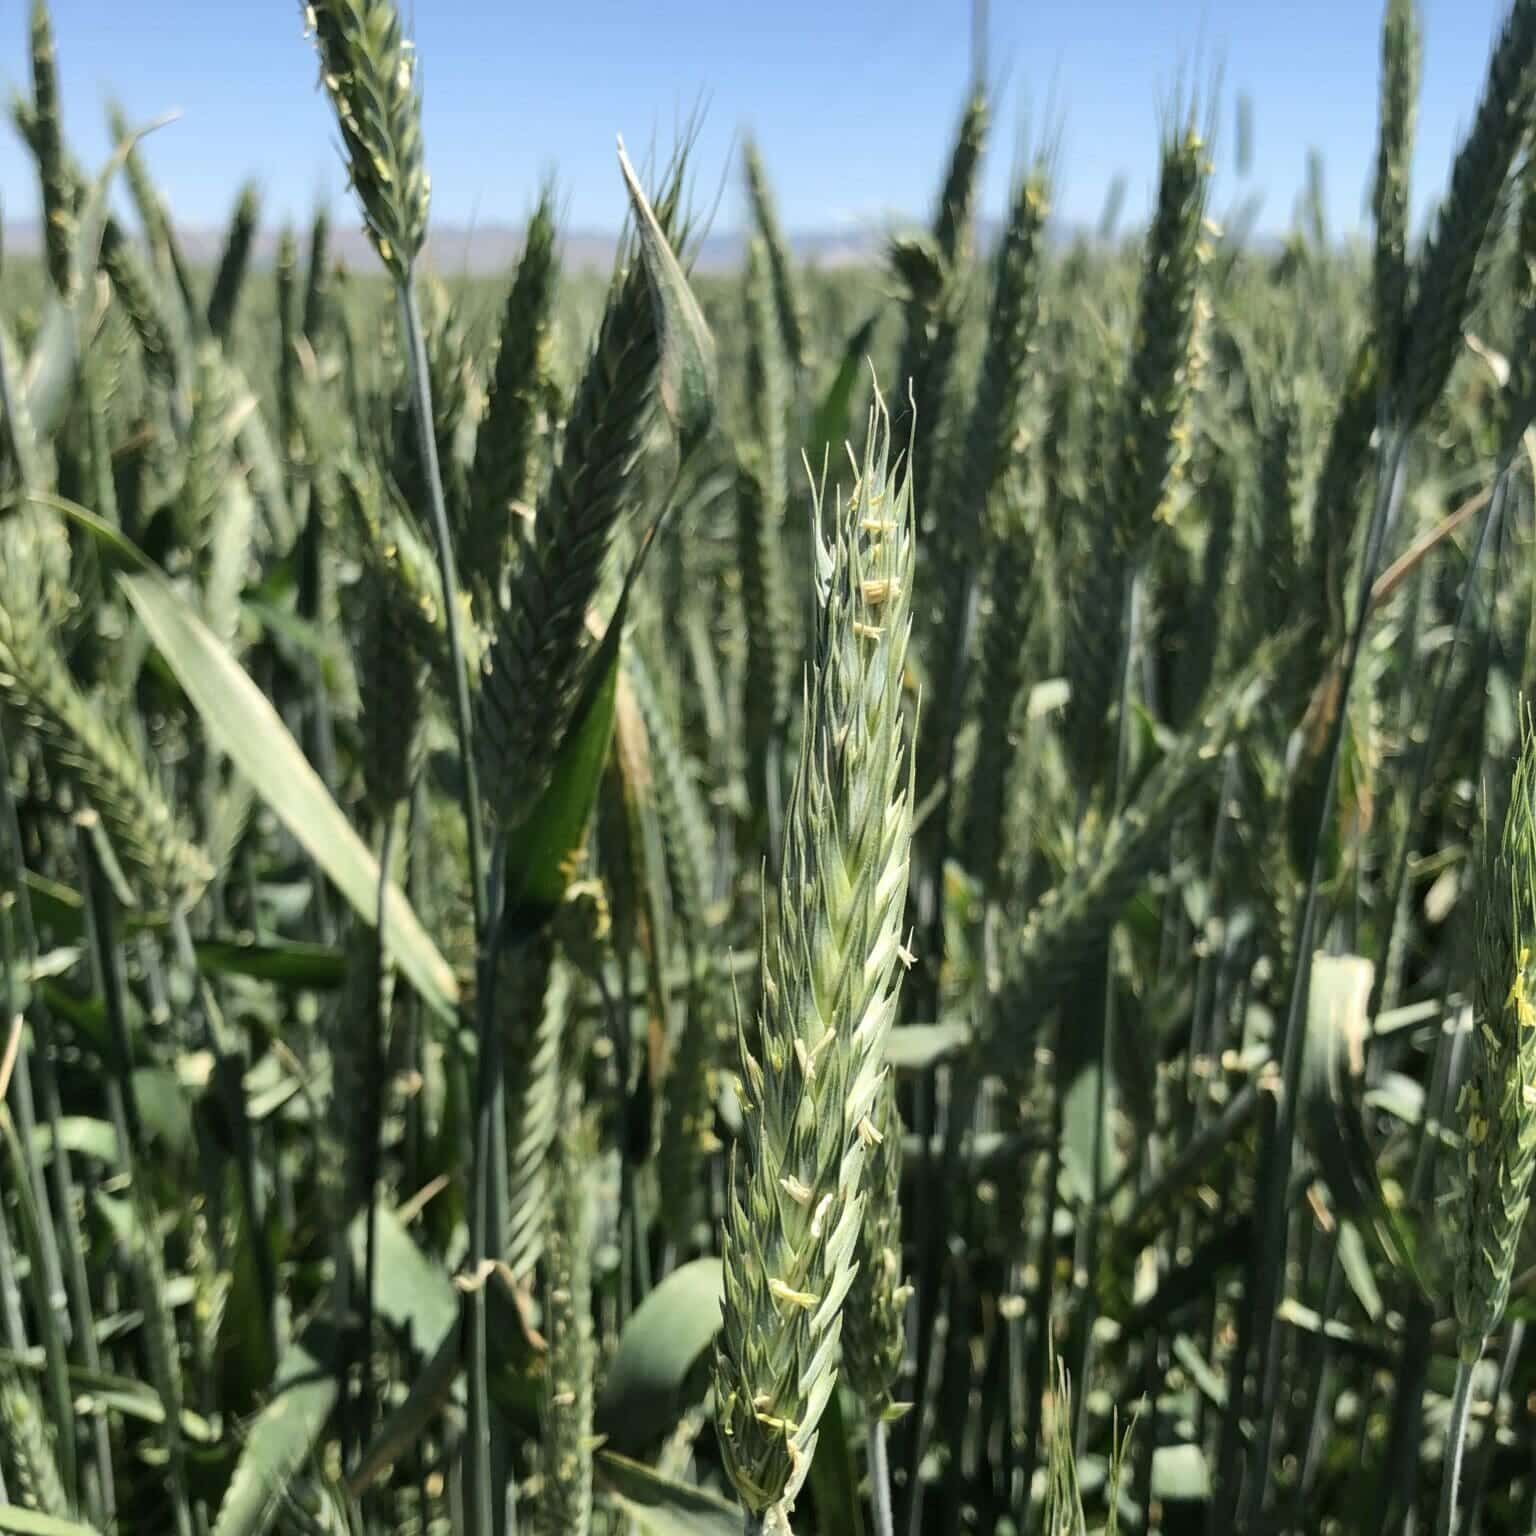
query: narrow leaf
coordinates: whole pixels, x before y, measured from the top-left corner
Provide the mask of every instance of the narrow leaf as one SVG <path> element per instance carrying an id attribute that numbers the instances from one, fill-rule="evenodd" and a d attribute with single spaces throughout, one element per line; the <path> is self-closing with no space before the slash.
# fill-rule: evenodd
<path id="1" fill-rule="evenodd" d="M 120 579 L 135 611 L 197 711 L 213 741 L 249 779 L 277 817 L 319 865 L 365 922 L 374 922 L 378 880 L 377 864 L 261 690 L 161 575 L 147 572 Z M 391 883 L 387 891 L 385 940 L 401 969 L 433 1010 L 450 1021 L 456 1014 L 459 991 L 455 975 L 396 886 Z"/>

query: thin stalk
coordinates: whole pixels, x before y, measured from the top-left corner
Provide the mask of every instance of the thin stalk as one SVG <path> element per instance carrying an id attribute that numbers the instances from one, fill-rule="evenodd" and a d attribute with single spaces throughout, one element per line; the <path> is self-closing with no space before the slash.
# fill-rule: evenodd
<path id="1" fill-rule="evenodd" d="M 1470 1534 L 1480 1529 L 1482 1508 L 1488 1489 L 1492 1464 L 1496 1448 L 1496 1437 L 1492 1426 L 1484 1437 L 1467 1479 L 1464 1503 L 1464 1525 Z M 1495 1407 L 1508 1391 L 1523 1344 L 1525 1325 L 1523 1321 L 1517 1320 L 1510 1324 L 1500 1360 L 1498 1381 L 1495 1393 Z"/>
<path id="2" fill-rule="evenodd" d="M 1050 1067 L 1051 1129 L 1035 1292 L 1030 1307 L 1036 1331 L 1033 1341 L 1032 1384 L 1029 1397 L 1029 1412 L 1020 1477 L 1021 1496 L 1020 1529 L 1026 1529 L 1032 1498 L 1033 1480 L 1041 1444 L 1045 1399 L 1050 1387 L 1052 1323 L 1052 1291 L 1056 1259 L 1055 1215 L 1059 1194 L 1064 1094 L 1059 1072 L 1065 1024 L 1065 1010 L 1059 1006 L 1055 1046 Z"/>
<path id="3" fill-rule="evenodd" d="M 381 940 L 375 952 L 376 975 L 371 997 L 374 1006 L 369 1028 L 363 1186 L 365 1205 L 365 1265 L 359 1348 L 362 1372 L 362 1409 L 365 1440 L 371 1436 L 373 1424 L 368 1386 L 372 1357 L 377 1269 L 378 1231 L 377 1196 L 382 1158 L 383 1084 L 385 1073 L 384 1037 L 386 1026 L 385 977 L 386 951 Z M 385 908 L 396 833 L 396 813 L 392 810 L 385 818 L 380 842 L 376 932 L 384 933 Z"/>
<path id="4" fill-rule="evenodd" d="M 171 912 L 171 930 L 179 965 L 193 984 L 196 1004 L 191 1011 L 201 1024 L 203 1044 L 213 1057 L 215 1090 L 235 1139 L 241 1199 L 252 1242 L 267 1347 L 271 1358 L 280 1358 L 276 1304 L 277 1286 L 256 1171 L 256 1159 L 243 1088 L 245 1057 L 229 1036 L 224 1017 L 207 980 L 201 977 L 186 913 L 179 906 Z"/>
<path id="5" fill-rule="evenodd" d="M 1074 1405 L 1076 1418 L 1072 1436 L 1079 1456 L 1085 1454 L 1090 1373 L 1093 1365 L 1093 1335 L 1098 1312 L 1098 1297 L 1094 1279 L 1098 1272 L 1098 1252 L 1105 1193 L 1107 1154 L 1106 1123 L 1109 1111 L 1109 1083 L 1114 1070 L 1113 1049 L 1116 1003 L 1112 930 L 1104 934 L 1102 1002 L 1097 1047 L 1097 1079 L 1095 1086 L 1090 1198 L 1078 1238 L 1074 1282 L 1081 1276 L 1083 1281 L 1077 1301 L 1079 1346 L 1074 1377 L 1079 1386 Z M 1134 568 L 1127 582 L 1123 602 L 1115 757 L 1108 804 L 1119 811 L 1128 777 L 1130 742 L 1129 721 L 1137 646 L 1137 634 L 1142 608 L 1142 577 Z"/>
<path id="6" fill-rule="evenodd" d="M 1380 947 L 1383 954 L 1391 954 L 1412 843 L 1412 833 L 1430 768 L 1433 762 L 1450 694 L 1448 686 L 1458 650 L 1476 597 L 1477 578 L 1487 544 L 1500 522 L 1511 478 L 1512 456 L 1507 455 L 1498 467 L 1492 495 L 1482 519 L 1464 580 L 1452 634 L 1439 665 L 1431 697 L 1428 725 L 1415 761 L 1413 782 L 1407 801 L 1407 817 L 1402 841 L 1395 857 L 1384 910 L 1388 914 L 1387 928 Z M 1374 1013 L 1386 975 L 1385 966 L 1376 980 L 1377 997 L 1371 1002 Z"/>
<path id="7" fill-rule="evenodd" d="M 424 330 L 412 278 L 409 272 L 398 290 L 409 365 L 412 412 L 423 466 L 444 601 L 446 635 L 454 684 L 453 699 L 456 731 L 462 763 L 463 807 L 466 825 L 470 885 L 477 937 L 483 941 L 486 931 L 487 893 L 484 881 L 485 865 L 469 684 L 464 662 L 458 582 L 433 423 L 432 398 Z"/>
<path id="8" fill-rule="evenodd" d="M 868 1458 L 871 1489 L 871 1511 L 874 1536 L 894 1536 L 894 1517 L 891 1494 L 888 1449 L 888 1423 L 882 1419 L 876 1419 L 868 1428 Z"/>
<path id="9" fill-rule="evenodd" d="M 1446 1456 L 1436 1528 L 1437 1536 L 1450 1536 L 1455 1529 L 1460 1480 L 1465 1450 L 1466 1433 L 1469 1423 L 1476 1361 L 1463 1357 L 1459 1360 L 1446 1441 Z"/>
<path id="10" fill-rule="evenodd" d="M 1290 1208 L 1283 1196 L 1289 1184 L 1304 1056 L 1304 1020 L 1328 822 L 1335 808 L 1344 729 L 1353 684 L 1370 615 L 1370 598 L 1388 526 L 1401 496 L 1408 432 L 1396 428 L 1386 451 L 1362 554 L 1359 588 L 1325 758 L 1325 778 L 1297 941 L 1282 1047 L 1282 1087 L 1264 1155 L 1262 1225 L 1244 1283 L 1254 1298 L 1255 1380 L 1259 1391 L 1248 1479 L 1240 1525 L 1247 1526 L 1264 1487 L 1273 1432 L 1272 1407 L 1277 1398 L 1276 1349 L 1280 1324 L 1276 1316 L 1284 1274 L 1284 1255 Z"/>
<path id="11" fill-rule="evenodd" d="M 142 1257 L 131 1266 L 144 1319 L 145 1351 L 149 1377 L 165 1405 L 165 1438 L 177 1536 L 193 1536 L 188 1479 L 179 1415 L 181 1395 L 174 1362 L 162 1333 L 169 1315 L 159 1257 L 150 1247 L 158 1242 L 151 1200 L 136 1171 L 136 1155 L 144 1140 L 134 1079 L 126 1011 L 126 982 L 117 938 L 114 901 L 89 827 L 81 825 L 78 832 L 79 857 L 85 877 L 86 933 L 91 950 L 96 984 L 102 996 L 116 1060 L 116 1071 L 106 1076 L 105 1094 L 118 1145 L 117 1172 L 126 1178 L 141 1226 Z"/>
<path id="12" fill-rule="evenodd" d="M 1431 1330 L 1435 1315 L 1433 1306 L 1423 1298 L 1414 1298 L 1409 1305 L 1402 1334 L 1404 1341 L 1395 1373 L 1392 1413 L 1374 1507 L 1378 1513 L 1373 1536 L 1387 1536 L 1412 1502 L 1411 1490 L 1416 1477 L 1423 1394 L 1432 1357 Z M 1420 1209 L 1430 1196 L 1437 1139 L 1430 1129 L 1443 1123 L 1452 1084 L 1460 1080 L 1458 1057 L 1465 1035 L 1449 1009 L 1437 1034 L 1409 1190 L 1409 1208 Z"/>
<path id="13" fill-rule="evenodd" d="M 504 1122 L 505 1093 L 497 1031 L 489 995 L 494 988 L 495 938 L 488 912 L 492 903 L 499 908 L 499 894 L 487 888 L 469 684 L 464 662 L 458 584 L 435 436 L 425 335 L 411 269 L 407 269 L 397 288 L 409 364 L 412 411 L 430 510 L 443 597 L 457 737 L 460 752 L 470 885 L 481 972 L 478 1029 L 479 1062 L 471 1201 L 471 1239 L 468 1264 L 476 1285 L 471 1294 L 467 1331 L 469 1395 L 466 1490 L 474 1536 L 489 1536 L 509 1528 L 514 1518 L 510 1500 L 492 1498 L 492 1456 L 484 1282 L 481 1277 L 487 1262 L 501 1257 L 504 1209 L 505 1158 L 493 1162 L 497 1141 L 493 1127 Z"/>
<path id="14" fill-rule="evenodd" d="M 4 733 L 4 720 L 0 716 L 0 799 L 4 820 L 0 830 L 0 870 L 13 876 L 21 961 L 28 964 L 36 958 L 37 948 L 31 917 L 30 899 L 23 874 L 23 847 L 20 828 L 10 790 L 10 768 Z M 65 1293 L 59 1249 L 53 1223 L 52 1201 L 40 1167 L 34 1167 L 35 1196 L 42 1219 L 43 1261 L 47 1286 L 58 1307 L 66 1340 L 72 1341 L 74 1322 L 63 1302 Z M 28 1147 L 35 1143 L 36 1116 L 31 1065 L 32 1047 L 24 1035 L 17 1055 L 10 1090 L 19 1132 Z M 8 1021 L 13 1008 L 10 1000 L 11 970 L 8 963 L 5 978 L 5 1012 L 0 1017 Z M 54 1183 L 53 1198 L 65 1206 L 70 1205 L 68 1184 Z M 49 1115 L 49 1125 L 55 1134 L 53 1163 L 57 1168 L 63 1148 L 57 1137 L 56 1116 Z M 48 1031 L 33 1027 L 40 1059 L 48 1049 Z M 51 1062 L 40 1060 L 40 1080 L 45 1072 L 51 1076 Z M 11 918 L 7 912 L 4 917 L 9 930 Z"/>
<path id="15" fill-rule="evenodd" d="M 488 1326 L 485 1271 L 489 1261 L 502 1258 L 505 1247 L 505 1091 L 500 1030 L 495 1025 L 494 994 L 503 915 L 505 845 L 499 838 L 493 852 L 487 924 L 480 948 L 477 1011 L 478 1052 L 470 1220 L 470 1288 L 466 1332 L 468 1391 L 464 1487 L 469 1530 L 480 1536 L 512 1532 L 512 1501 L 494 1498 L 489 1387 Z"/>

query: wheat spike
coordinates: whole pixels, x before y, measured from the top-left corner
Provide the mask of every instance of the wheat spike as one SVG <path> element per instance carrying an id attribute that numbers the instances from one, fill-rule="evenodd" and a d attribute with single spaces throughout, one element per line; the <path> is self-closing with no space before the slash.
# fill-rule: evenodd
<path id="1" fill-rule="evenodd" d="M 806 724 L 786 828 L 777 934 L 763 940 L 762 1003 L 755 1037 L 738 1021 L 744 1127 L 722 1239 L 725 1280 L 722 1327 L 715 1360 L 716 1417 L 727 1469 L 744 1505 L 756 1520 L 782 1520 L 808 1472 L 823 1409 L 836 1383 L 842 1304 L 853 1279 L 862 1213 L 866 1140 L 881 1080 L 881 1054 L 897 1005 L 912 812 L 900 721 L 913 572 L 912 508 L 906 475 L 890 459 L 889 419 L 877 397 L 858 480 L 846 504 L 839 496 L 829 529 L 816 528 L 817 639 L 806 691 Z"/>
<path id="2" fill-rule="evenodd" d="M 247 274 L 260 217 L 261 202 L 259 192 L 255 184 L 247 184 L 240 192 L 233 213 L 208 303 L 206 319 L 209 332 L 221 342 L 226 342 L 230 336 Z"/>
<path id="3" fill-rule="evenodd" d="M 1404 422 L 1421 422 L 1439 396 L 1458 353 L 1478 256 L 1517 151 L 1528 126 L 1536 51 L 1536 0 L 1514 0 L 1494 49 L 1476 117 L 1454 160 L 1449 187 L 1417 265 L 1414 302 L 1409 315 L 1398 406 Z"/>
<path id="4" fill-rule="evenodd" d="M 1476 910 L 1475 1028 L 1470 1075 L 1457 1100 L 1464 1146 L 1464 1237 L 1457 1247 L 1454 1299 L 1462 1359 L 1475 1362 L 1487 1337 L 1501 1322 L 1536 1165 L 1536 739 L 1528 711 L 1501 836 L 1489 833 L 1481 864 Z"/>
<path id="5" fill-rule="evenodd" d="M 850 1384 L 872 1417 L 890 1419 L 904 1411 L 896 1396 L 905 1353 L 904 1313 L 912 1288 L 903 1282 L 900 1195 L 902 1167 L 902 1123 L 895 1099 L 894 1081 L 888 1069 L 878 1092 L 875 1111 L 865 1135 L 867 1145 L 864 1211 L 856 1257 L 857 1271 L 845 1305 L 842 1338 L 842 1364 Z"/>
<path id="6" fill-rule="evenodd" d="M 813 365 L 808 320 L 788 244 L 781 229 L 776 206 L 757 145 L 749 138 L 743 150 L 748 196 L 767 260 L 773 293 L 775 311 L 783 347 L 795 372 L 801 374 Z"/>
<path id="7" fill-rule="evenodd" d="M 1377 347 L 1388 389 L 1395 383 L 1408 300 L 1409 279 L 1408 256 L 1409 191 L 1421 57 L 1418 16 L 1414 0 L 1388 0 L 1383 32 L 1379 132 L 1373 196 L 1375 232 L 1373 295 Z"/>
<path id="8" fill-rule="evenodd" d="M 563 447 L 538 508 L 531 537 L 525 541 L 489 651 L 479 697 L 477 737 L 486 793 L 504 823 L 517 824 L 546 786 L 576 706 L 582 675 L 587 611 L 600 586 L 621 513 L 630 495 L 652 409 L 660 356 L 655 309 L 641 262 L 613 280 L 599 332 L 565 429 Z M 676 202 L 677 181 L 662 202 L 663 219 Z"/>
<path id="9" fill-rule="evenodd" d="M 551 320 L 558 280 L 553 186 L 546 185 L 527 228 L 522 255 L 504 306 L 499 345 L 489 387 L 486 417 L 478 432 L 465 505 L 467 523 L 457 545 L 464 553 L 467 576 L 477 584 L 488 611 L 494 612 L 509 559 L 516 547 L 519 519 L 534 495 L 540 410 L 550 364 Z"/>
<path id="10" fill-rule="evenodd" d="M 382 262 L 398 282 L 405 282 L 426 237 L 431 184 L 425 168 L 413 45 L 404 38 L 394 0 L 309 0 L 305 8 L 307 25 L 315 39 L 321 66 L 321 82 L 330 98 L 342 136 L 352 187 L 361 202 L 368 234 Z"/>

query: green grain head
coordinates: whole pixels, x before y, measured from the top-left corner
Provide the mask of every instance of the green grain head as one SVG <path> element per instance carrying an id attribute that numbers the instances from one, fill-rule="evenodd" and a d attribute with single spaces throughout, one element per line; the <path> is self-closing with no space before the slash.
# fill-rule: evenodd
<path id="1" fill-rule="evenodd" d="M 489 611 L 499 599 L 502 581 L 515 546 L 518 526 L 530 516 L 539 466 L 538 433 L 543 395 L 551 364 L 551 323 L 558 284 L 554 189 L 547 184 L 527 228 L 523 251 L 503 309 L 499 343 L 489 386 L 486 416 L 478 433 L 465 503 L 467 519 L 463 537 L 458 541 L 467 575 L 477 586 Z"/>
<path id="2" fill-rule="evenodd" d="M 1532 1174 L 1536 1171 L 1536 738 L 1527 712 L 1501 837 L 1487 837 L 1475 910 L 1475 1027 L 1470 1074 L 1457 1103 L 1464 1146 L 1462 1236 L 1456 1255 L 1454 1301 L 1462 1359 L 1473 1363 L 1504 1314 L 1520 1234 L 1530 1202 Z"/>
<path id="3" fill-rule="evenodd" d="M 1421 422 L 1439 397 L 1458 354 L 1480 249 L 1497 209 L 1512 163 L 1529 125 L 1533 81 L 1532 62 L 1536 57 L 1536 0 L 1514 0 L 1494 49 L 1476 117 L 1453 163 L 1450 184 L 1417 264 L 1415 296 L 1407 327 L 1398 404 L 1399 413 L 1408 424 Z"/>
<path id="4" fill-rule="evenodd" d="M 755 1035 L 739 1020 L 740 1084 L 744 1125 L 723 1232 L 725 1291 L 715 1370 L 716 1420 L 728 1472 L 748 1512 L 759 1521 L 783 1518 L 809 1470 L 823 1410 L 836 1383 L 843 1304 L 855 1275 L 868 1153 L 880 1140 L 875 1122 L 883 1048 L 897 1005 L 911 828 L 910 780 L 902 740 L 902 700 L 913 574 L 912 505 L 903 467 L 891 462 L 888 417 L 877 398 L 856 486 L 823 528 L 818 496 L 815 546 L 818 628 L 806 697 L 801 755 L 787 819 L 776 935 L 764 938 L 761 1005 Z"/>
<path id="5" fill-rule="evenodd" d="M 1408 300 L 1408 236 L 1410 180 L 1421 56 L 1419 25 L 1415 0 L 1388 0 L 1383 33 L 1378 147 L 1372 203 L 1375 228 L 1373 291 L 1377 345 L 1390 381 L 1394 377 Z"/>
<path id="6" fill-rule="evenodd" d="M 259 191 L 254 184 L 247 184 L 240 192 L 231 219 L 220 263 L 216 273 L 207 309 L 207 324 L 211 334 L 222 342 L 229 338 L 245 282 L 260 218 L 261 202 Z"/>
<path id="7" fill-rule="evenodd" d="M 864 1211 L 857 1251 L 857 1272 L 845 1305 L 842 1338 L 842 1369 L 871 1416 L 890 1420 L 906 1410 L 896 1397 L 906 1346 L 904 1314 L 913 1289 L 903 1281 L 900 1196 L 902 1165 L 902 1123 L 895 1099 L 894 1080 L 888 1069 L 879 1090 L 872 1119 L 877 1138 L 867 1153 Z"/>
<path id="8" fill-rule="evenodd" d="M 33 0 L 30 29 L 33 100 L 27 137 L 37 161 L 42 196 L 45 252 L 50 279 L 61 294 L 72 294 L 80 275 L 75 270 L 76 213 L 80 192 L 78 177 L 70 163 L 63 139 L 56 49 L 46 0 Z"/>
<path id="9" fill-rule="evenodd" d="M 431 186 L 425 166 L 414 48 L 404 36 L 394 0 L 312 0 L 306 7 L 306 20 L 319 52 L 322 82 L 335 110 L 347 159 L 351 184 L 361 203 L 368 234 L 382 262 L 397 282 L 404 282 L 426 238 Z"/>
<path id="10" fill-rule="evenodd" d="M 1131 550 L 1147 537 L 1186 457 L 1188 434 L 1186 419 L 1201 357 L 1199 326 L 1206 302 L 1201 291 L 1201 272 L 1207 258 L 1205 207 L 1211 168 L 1205 144 L 1191 119 L 1164 144 L 1157 202 L 1146 242 L 1138 303 L 1138 316 L 1122 406 L 1119 441 L 1108 490 L 1116 508 L 1117 537 Z"/>
<path id="11" fill-rule="evenodd" d="M 784 349 L 791 365 L 798 375 L 812 362 L 808 319 L 789 247 L 780 225 L 775 201 L 757 145 L 749 138 L 744 146 L 743 155 L 748 195 L 759 236 L 762 240 L 771 279 L 776 317 Z"/>

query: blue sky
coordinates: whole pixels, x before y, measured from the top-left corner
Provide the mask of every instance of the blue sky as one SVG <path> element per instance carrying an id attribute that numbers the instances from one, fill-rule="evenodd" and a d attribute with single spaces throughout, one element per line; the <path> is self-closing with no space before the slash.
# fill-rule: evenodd
<path id="1" fill-rule="evenodd" d="M 613 136 L 622 131 L 635 157 L 701 107 L 697 194 L 706 201 L 727 178 L 716 228 L 734 228 L 741 210 L 731 146 L 743 128 L 758 136 L 790 229 L 821 230 L 929 208 L 968 73 L 970 0 L 406 0 L 423 67 L 426 139 L 436 218 L 455 223 L 520 223 L 543 173 L 556 171 L 569 228 L 613 230 L 624 211 Z M 1116 173 L 1126 176 L 1126 219 L 1138 218 L 1155 181 L 1159 113 L 1184 79 L 1222 78 L 1217 211 L 1256 189 L 1264 194 L 1261 228 L 1288 225 L 1310 146 L 1323 151 L 1331 227 L 1340 233 L 1362 225 L 1375 128 L 1381 0 L 992 0 L 990 73 L 1002 82 L 997 136 L 984 187 L 984 209 L 999 212 L 1026 125 L 1059 125 L 1057 208 L 1067 219 L 1095 221 Z M 137 120 L 178 108 L 183 116 L 145 143 L 149 160 L 180 220 L 220 224 L 243 176 L 260 181 L 270 219 L 304 219 L 319 197 L 340 206 L 345 182 L 295 0 L 53 0 L 68 133 L 80 157 L 95 163 L 107 152 L 102 105 L 114 95 Z M 1421 0 L 1425 48 L 1414 205 L 1422 212 L 1441 188 L 1455 143 L 1472 116 L 1490 45 L 1508 0 Z M 29 163 L 8 127 L 0 132 L 0 194 L 8 220 L 33 218 L 37 200 Z M 26 81 L 25 4 L 0 6 L 0 72 L 9 88 Z M 1233 101 L 1241 90 L 1254 102 L 1253 168 L 1246 184 L 1234 177 Z"/>

